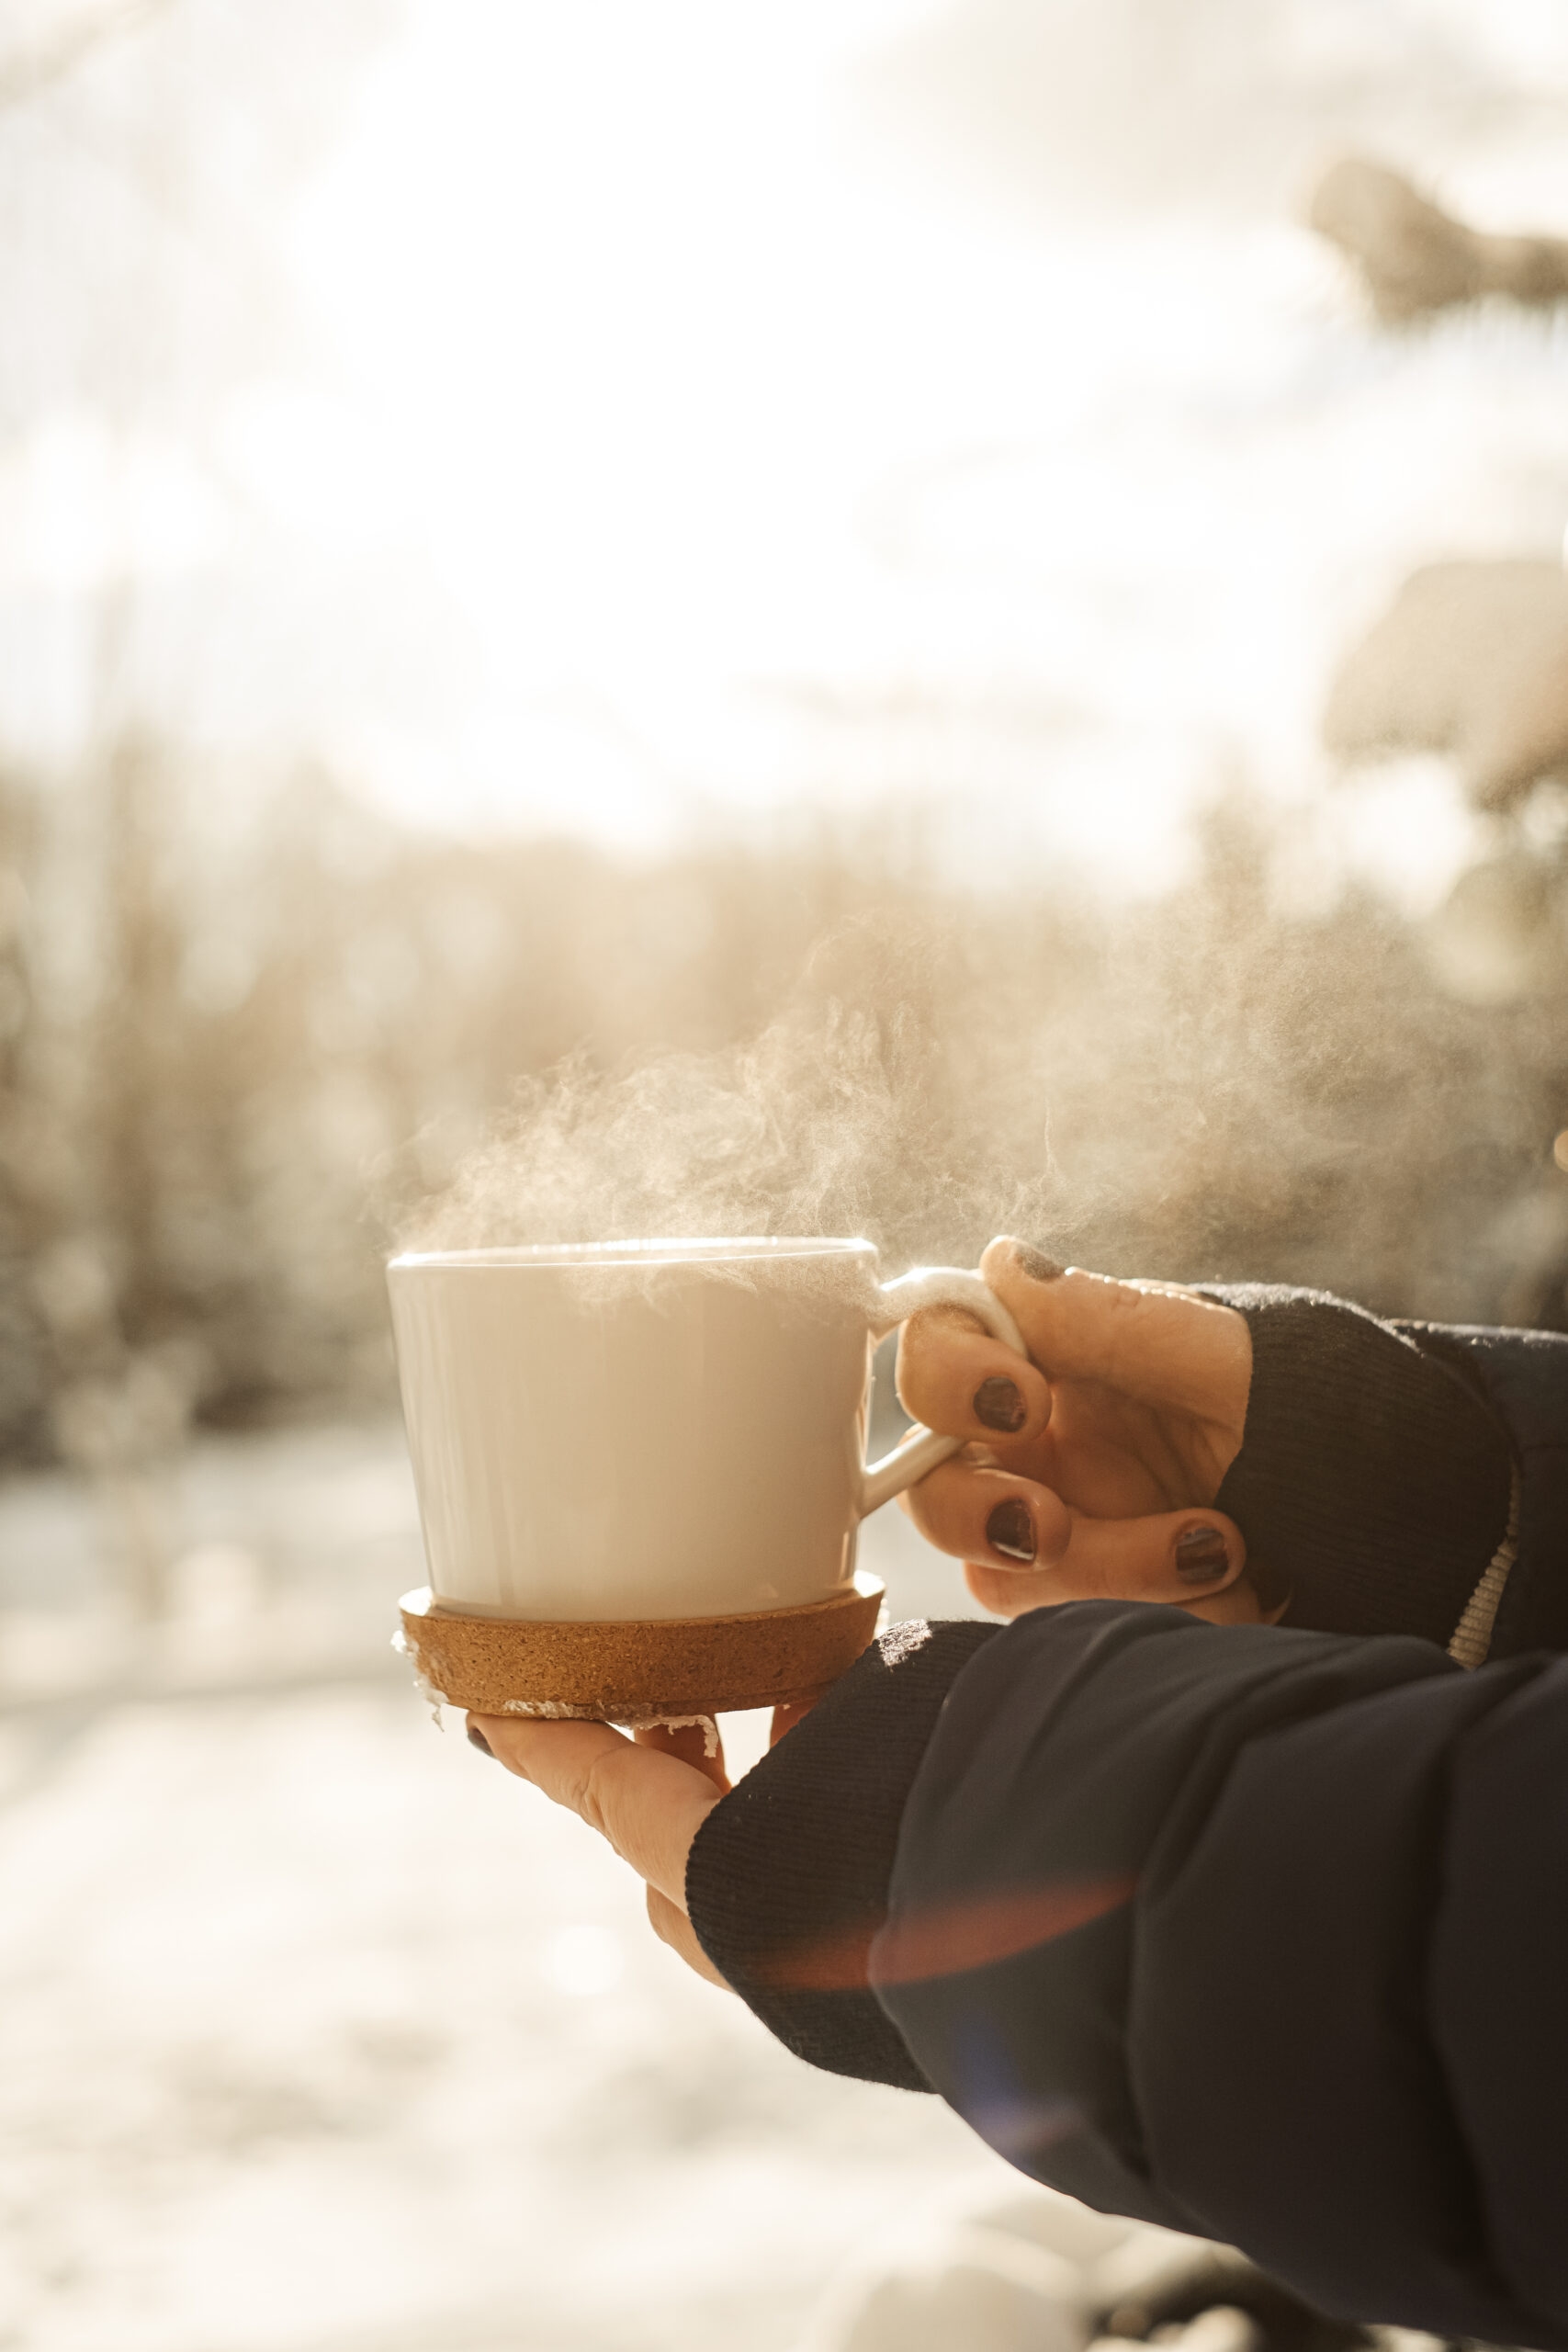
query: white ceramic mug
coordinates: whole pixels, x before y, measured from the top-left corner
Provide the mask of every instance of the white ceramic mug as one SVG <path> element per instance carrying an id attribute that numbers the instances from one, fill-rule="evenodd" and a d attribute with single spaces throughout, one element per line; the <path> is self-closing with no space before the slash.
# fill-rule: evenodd
<path id="1" fill-rule="evenodd" d="M 827 1600 L 852 1582 L 858 1521 L 955 1451 L 958 1441 L 916 1428 L 885 1461 L 868 1467 L 863 1457 L 871 1347 L 918 1306 L 953 1302 L 971 1308 L 998 1338 L 1024 1351 L 1014 1319 L 976 1272 L 926 1268 L 878 1287 L 873 1244 L 806 1238 L 640 1242 L 406 1254 L 390 1261 L 389 1282 L 402 1396 L 434 1596 L 443 1607 L 475 1615 L 550 1622 L 644 1621 L 733 1613 Z"/>

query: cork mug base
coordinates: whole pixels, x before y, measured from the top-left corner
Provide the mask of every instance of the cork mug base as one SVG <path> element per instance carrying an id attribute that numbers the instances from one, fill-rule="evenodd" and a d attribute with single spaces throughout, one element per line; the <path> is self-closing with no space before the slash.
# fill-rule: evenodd
<path id="1" fill-rule="evenodd" d="M 627 1725 L 754 1709 L 815 1698 L 845 1673 L 872 1640 L 885 1590 L 881 1581 L 862 1572 L 852 1587 L 826 1600 L 762 1611 L 669 1620 L 597 1623 L 530 1622 L 471 1617 L 441 1608 L 425 1587 L 404 1595 L 400 1602 L 403 1647 L 433 1700 L 479 1713 L 609 1722 Z"/>

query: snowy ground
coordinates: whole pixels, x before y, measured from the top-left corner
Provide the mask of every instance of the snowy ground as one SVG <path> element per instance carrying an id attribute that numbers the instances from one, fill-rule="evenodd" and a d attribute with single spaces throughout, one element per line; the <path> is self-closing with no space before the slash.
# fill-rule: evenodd
<path id="1" fill-rule="evenodd" d="M 911 2211 L 1017 2185 L 937 2104 L 814 2075 L 771 2042 L 738 2004 L 691 1976 L 646 1932 L 635 1883 L 584 1831 L 430 1724 L 387 1645 L 396 1595 L 423 1574 L 400 1430 L 379 1425 L 202 1440 L 180 1474 L 175 1614 L 152 1635 L 130 1627 L 113 1594 L 111 1528 L 63 1477 L 32 1476 L 0 1487 L 0 2344 L 34 2352 L 784 2352 L 843 2259 Z M 865 1556 L 893 1587 L 898 1613 L 960 1606 L 951 1573 L 890 1510 L 868 1527 Z M 736 1717 L 731 1731 L 755 1751 L 761 1724 Z"/>

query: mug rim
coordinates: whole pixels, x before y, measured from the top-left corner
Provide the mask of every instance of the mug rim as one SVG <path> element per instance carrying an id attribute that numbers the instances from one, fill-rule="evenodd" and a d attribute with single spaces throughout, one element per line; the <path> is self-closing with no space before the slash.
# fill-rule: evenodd
<path id="1" fill-rule="evenodd" d="M 421 1270 L 538 1270 L 627 1266 L 728 1264 L 858 1256 L 876 1258 L 876 1245 L 862 1238 L 786 1237 L 683 1237 L 593 1242 L 522 1244 L 463 1250 L 400 1252 L 388 1261 L 388 1273 Z"/>

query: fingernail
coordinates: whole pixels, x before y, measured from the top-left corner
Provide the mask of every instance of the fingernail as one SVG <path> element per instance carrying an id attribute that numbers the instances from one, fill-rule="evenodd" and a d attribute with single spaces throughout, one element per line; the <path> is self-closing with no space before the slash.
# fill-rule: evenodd
<path id="1" fill-rule="evenodd" d="M 990 1430 L 1010 1433 L 1015 1432 L 1022 1427 L 1027 1417 L 1026 1402 L 1017 1384 L 1010 1377 L 997 1375 L 987 1378 L 981 1383 L 973 1398 L 973 1408 L 976 1418 Z"/>
<path id="2" fill-rule="evenodd" d="M 1179 1575 L 1192 1582 L 1212 1582 L 1227 1573 L 1228 1556 L 1224 1537 L 1212 1526 L 1193 1526 L 1178 1536 L 1175 1546 L 1175 1565 Z"/>
<path id="3" fill-rule="evenodd" d="M 1066 1271 L 1063 1265 L 1027 1243 L 1014 1242 L 1013 1255 L 1016 1261 L 1030 1279 L 1043 1283 L 1057 1280 Z"/>
<path id="4" fill-rule="evenodd" d="M 483 1733 L 475 1725 L 471 1725 L 468 1728 L 467 1736 L 469 1744 L 485 1756 L 493 1758 L 494 1753 Z"/>
<path id="5" fill-rule="evenodd" d="M 1024 1500 L 1019 1497 L 1011 1497 L 998 1504 L 989 1515 L 986 1524 L 987 1540 L 991 1548 L 1010 1558 L 1031 1565 L 1036 1556 L 1036 1537 L 1032 1516 Z"/>

